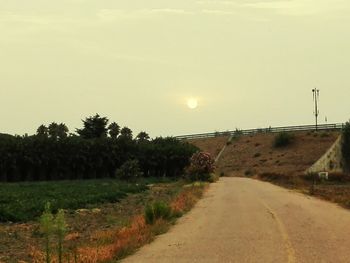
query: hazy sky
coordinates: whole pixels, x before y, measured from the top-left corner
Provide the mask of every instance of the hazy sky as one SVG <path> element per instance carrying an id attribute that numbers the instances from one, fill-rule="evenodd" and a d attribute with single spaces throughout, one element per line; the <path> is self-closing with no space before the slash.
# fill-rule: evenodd
<path id="1" fill-rule="evenodd" d="M 313 124 L 312 88 L 317 87 L 321 90 L 320 105 L 320 122 L 328 116 L 328 122 L 342 122 L 350 119 L 350 0 L 344 0 L 227 0 L 223 1 L 167 0 L 0 0 L 0 132 L 16 134 L 33 133 L 40 124 L 53 121 L 66 123 L 71 130 L 81 126 L 81 119 L 97 112 L 122 125 L 127 125 L 136 133 L 142 130 L 148 131 L 152 137 L 160 135 L 175 135 L 241 128 L 253 128 L 270 126 L 308 124 Z M 199 98 L 199 107 L 192 111 L 185 105 L 188 97 Z"/>

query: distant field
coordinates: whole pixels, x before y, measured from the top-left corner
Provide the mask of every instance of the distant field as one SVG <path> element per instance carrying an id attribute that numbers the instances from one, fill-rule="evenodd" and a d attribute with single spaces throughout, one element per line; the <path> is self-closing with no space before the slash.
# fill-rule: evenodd
<path id="1" fill-rule="evenodd" d="M 85 208 L 94 205 L 110 202 L 116 202 L 123 198 L 130 193 L 138 193 L 147 190 L 146 181 L 141 181 L 137 183 L 130 183 L 122 181 L 110 179 L 100 180 L 69 181 L 49 182 L 25 183 L 0 183 L 0 221 L 4 222 L 9 221 L 15 222 L 32 220 L 40 216 L 46 203 L 50 202 L 54 211 L 58 209 L 76 209 Z"/>

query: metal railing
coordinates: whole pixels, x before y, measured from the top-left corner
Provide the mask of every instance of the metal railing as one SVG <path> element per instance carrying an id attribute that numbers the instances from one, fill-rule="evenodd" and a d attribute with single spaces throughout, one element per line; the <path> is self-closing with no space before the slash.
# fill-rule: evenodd
<path id="1" fill-rule="evenodd" d="M 196 134 L 176 136 L 174 137 L 181 140 L 184 139 L 191 139 L 210 138 L 222 136 L 230 136 L 249 135 L 261 133 L 276 133 L 283 132 L 306 131 L 312 131 L 316 130 L 316 125 L 304 125 L 300 126 L 294 126 L 278 127 L 260 128 L 254 129 L 238 130 L 238 129 L 230 131 L 219 132 L 207 133 Z M 335 124 L 325 124 L 317 125 L 317 131 L 332 130 L 340 130 L 344 128 L 345 123 L 337 123 Z"/>

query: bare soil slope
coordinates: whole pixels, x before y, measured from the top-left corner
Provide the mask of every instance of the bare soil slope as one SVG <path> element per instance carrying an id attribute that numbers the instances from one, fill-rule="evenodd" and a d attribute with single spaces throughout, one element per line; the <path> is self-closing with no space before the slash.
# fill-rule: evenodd
<path id="1" fill-rule="evenodd" d="M 202 150 L 211 154 L 211 155 L 214 159 L 220 152 L 227 142 L 229 137 L 227 136 L 219 136 L 221 137 L 208 138 L 198 139 L 188 140 L 188 142 L 196 146 Z"/>
<path id="2" fill-rule="evenodd" d="M 235 140 L 228 146 L 217 164 L 219 172 L 223 172 L 228 176 L 232 175 L 239 176 L 249 176 L 262 174 L 266 173 L 280 175 L 286 175 L 290 176 L 302 174 L 305 170 L 313 164 L 329 149 L 339 136 L 339 132 L 321 132 L 317 133 L 311 132 L 298 132 L 294 133 L 295 137 L 292 144 L 286 147 L 276 149 L 273 145 L 276 134 L 257 134 L 253 136 L 243 136 Z M 217 144 L 218 148 L 222 147 L 217 138 L 215 139 L 207 139 L 203 147 L 201 143 L 192 142 L 204 150 L 209 149 L 214 149 Z"/>

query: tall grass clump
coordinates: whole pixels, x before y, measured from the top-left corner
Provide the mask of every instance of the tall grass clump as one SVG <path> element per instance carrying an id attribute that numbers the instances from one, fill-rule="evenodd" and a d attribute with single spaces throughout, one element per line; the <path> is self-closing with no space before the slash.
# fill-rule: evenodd
<path id="1" fill-rule="evenodd" d="M 147 224 L 154 224 L 157 220 L 162 219 L 166 220 L 169 219 L 170 219 L 172 213 L 171 210 L 170 206 L 164 202 L 158 201 L 150 205 L 146 206 L 145 211 L 145 219 Z"/>
<path id="2" fill-rule="evenodd" d="M 40 230 L 44 237 L 45 242 L 44 240 L 45 254 L 41 256 L 39 252 L 39 258 L 43 256 L 46 263 L 56 262 L 61 263 L 63 262 L 63 253 L 64 251 L 63 244 L 66 233 L 67 228 L 64 216 L 64 210 L 59 210 L 55 217 L 51 211 L 50 203 L 46 203 L 44 211 L 40 218 Z M 56 247 L 57 251 L 57 257 L 52 256 L 52 248 L 54 241 L 57 241 Z"/>
<path id="3" fill-rule="evenodd" d="M 45 249 L 46 263 L 50 263 L 51 261 L 51 249 L 50 244 L 53 232 L 54 232 L 54 217 L 52 213 L 51 212 L 50 203 L 45 204 L 45 209 L 43 213 L 40 218 L 40 229 L 43 235 L 44 235 L 45 245 L 44 243 Z"/>
<path id="4" fill-rule="evenodd" d="M 280 148 L 285 147 L 291 144 L 292 143 L 294 139 L 294 135 L 290 133 L 284 132 L 280 132 L 282 133 L 277 134 L 274 139 L 274 143 L 273 144 L 275 148 Z"/>
<path id="5" fill-rule="evenodd" d="M 58 261 L 59 263 L 63 262 L 63 242 L 66 234 L 67 228 L 64 216 L 64 211 L 61 209 L 60 209 L 57 214 L 55 220 L 55 230 L 57 238 L 57 247 Z"/>

